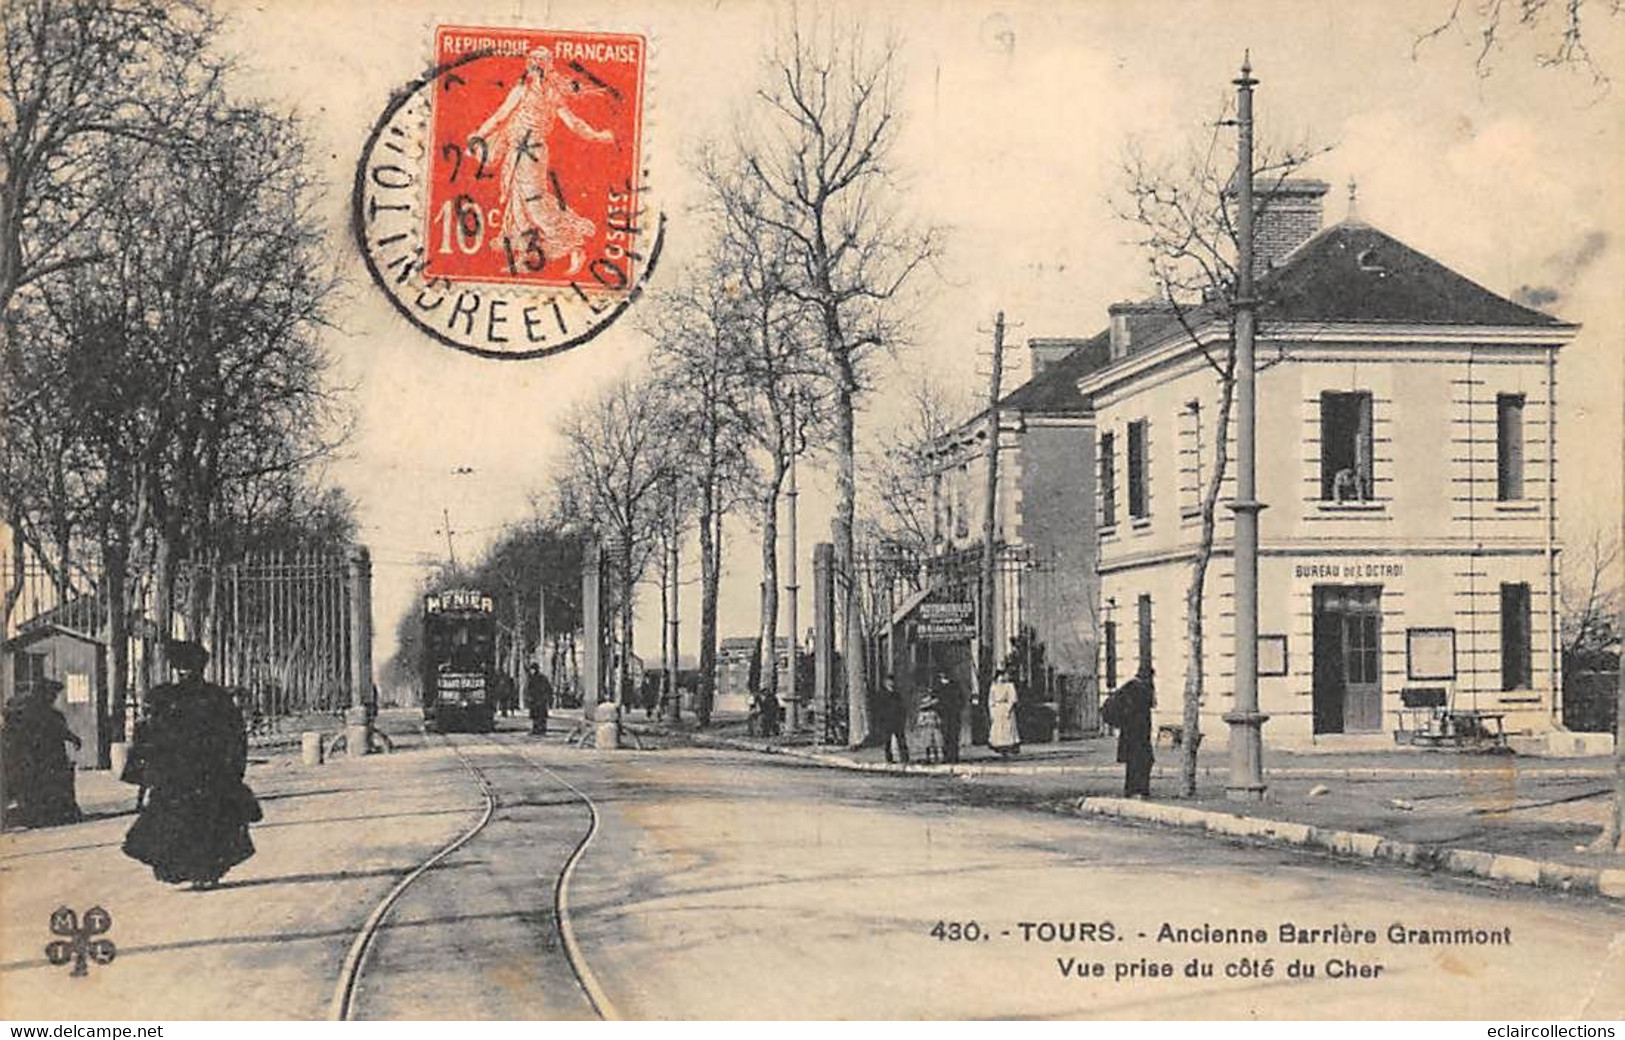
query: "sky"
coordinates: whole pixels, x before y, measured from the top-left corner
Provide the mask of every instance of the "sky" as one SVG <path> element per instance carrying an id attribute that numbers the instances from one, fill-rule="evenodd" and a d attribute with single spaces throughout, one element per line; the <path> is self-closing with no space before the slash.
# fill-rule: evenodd
<path id="1" fill-rule="evenodd" d="M 1309 140 L 1329 149 L 1303 173 L 1328 180 L 1327 223 L 1343 219 L 1349 179 L 1355 179 L 1361 218 L 1504 296 L 1528 286 L 1544 290 L 1544 309 L 1586 326 L 1559 362 L 1560 519 L 1571 543 L 1619 520 L 1621 496 L 1625 196 L 1618 189 L 1625 115 L 1625 17 L 1590 20 L 1592 52 L 1621 82 L 1602 90 L 1586 74 L 1539 67 L 1532 42 L 1512 40 L 1478 76 L 1471 38 L 1451 29 L 1413 55 L 1414 40 L 1450 12 L 1450 1 L 1048 2 L 868 3 L 860 11 L 870 30 L 900 40 L 904 129 L 898 142 L 899 204 L 912 219 L 946 229 L 946 254 L 922 284 L 923 317 L 859 416 L 860 440 L 874 437 L 899 416 L 908 388 L 927 374 L 970 399 L 985 380 L 992 317 L 1002 308 L 1020 345 L 1029 336 L 1094 335 L 1113 301 L 1147 295 L 1144 267 L 1112 205 L 1125 147 L 1169 154 L 1211 135 L 1245 51 L 1252 57 L 1260 140 Z M 225 5 L 239 91 L 303 115 L 326 183 L 333 255 L 349 283 L 327 346 L 358 415 L 355 434 L 325 478 L 351 492 L 375 563 L 376 660 L 390 656 L 396 620 L 413 606 L 418 581 L 451 547 L 466 561 L 531 512 L 563 459 L 558 419 L 620 372 L 645 368 L 650 346 L 630 319 L 559 357 L 520 362 L 479 359 L 434 343 L 396 316 L 368 279 L 348 230 L 348 188 L 367 133 L 393 90 L 428 68 L 435 24 L 638 32 L 650 39 L 643 145 L 655 202 L 670 218 L 667 252 L 652 286 L 663 287 L 698 252 L 697 185 L 687 166 L 698 143 L 749 114 L 763 46 L 790 15 L 786 4 L 722 0 L 706 5 L 649 0 L 615 3 L 282 1 Z M 759 554 L 748 520 L 730 523 L 721 601 L 721 635 L 751 634 L 756 625 Z M 811 543 L 826 539 L 833 495 L 825 458 L 802 468 L 802 625 L 810 622 Z M 638 624 L 639 653 L 658 655 L 658 595 L 650 588 Z M 684 587 L 684 646 L 698 629 L 698 580 Z M 691 548 L 684 578 L 698 572 Z"/>

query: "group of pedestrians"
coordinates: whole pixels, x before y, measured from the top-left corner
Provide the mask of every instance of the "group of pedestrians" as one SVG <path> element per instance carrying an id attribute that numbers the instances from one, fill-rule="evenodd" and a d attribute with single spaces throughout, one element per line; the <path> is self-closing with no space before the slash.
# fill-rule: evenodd
<path id="1" fill-rule="evenodd" d="M 962 689 L 950 670 L 943 668 L 926 668 L 917 673 L 917 685 L 925 691 L 918 706 L 916 730 L 925 736 L 928 760 L 940 753 L 941 761 L 952 764 L 959 762 L 966 700 Z M 1017 689 L 1005 671 L 1001 669 L 995 673 L 989 693 L 989 746 L 1004 757 L 1020 753 L 1020 739 L 1016 715 Z M 887 762 L 910 763 L 907 735 L 910 714 L 901 693 L 889 677 L 882 680 L 875 729 L 884 748 Z"/>
<path id="2" fill-rule="evenodd" d="M 137 817 L 122 843 L 125 854 L 151 867 L 158 881 L 212 889 L 229 869 L 255 854 L 248 827 L 263 818 L 259 803 L 245 782 L 248 742 L 241 709 L 226 690 L 202 679 L 208 653 L 196 642 L 173 641 L 166 648 L 177 679 L 150 690 L 143 718 L 137 722 L 121 779 L 136 786 Z M 75 797 L 74 768 L 65 747 L 83 745 L 54 703 L 64 686 L 54 679 L 40 678 L 24 683 L 5 712 L 3 737 L 8 824 L 42 827 L 78 822 L 82 816 Z"/>
<path id="3" fill-rule="evenodd" d="M 1101 719 L 1117 731 L 1117 760 L 1125 765 L 1125 795 L 1142 798 L 1150 795 L 1150 777 L 1154 758 L 1152 744 L 1153 673 L 1149 664 L 1144 664 L 1135 677 L 1111 693 L 1101 707 Z M 928 760 L 939 746 L 943 763 L 959 762 L 962 721 L 965 699 L 949 670 L 937 668 L 918 672 L 917 682 L 925 691 L 918 708 L 916 732 L 926 737 Z M 911 763 L 908 735 L 911 716 L 902 694 L 890 677 L 883 678 L 876 704 L 875 731 L 888 763 Z M 988 702 L 989 720 L 988 746 L 1005 758 L 1019 753 L 1021 744 L 1018 720 L 1018 689 L 1003 668 L 997 670 L 990 685 Z"/>

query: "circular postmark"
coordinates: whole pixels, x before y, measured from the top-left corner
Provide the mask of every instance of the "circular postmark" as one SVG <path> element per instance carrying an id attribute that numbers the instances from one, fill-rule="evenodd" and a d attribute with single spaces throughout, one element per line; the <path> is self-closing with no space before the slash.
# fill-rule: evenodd
<path id="1" fill-rule="evenodd" d="M 435 31 L 435 67 L 396 92 L 373 127 L 358 163 L 352 194 L 352 232 L 374 282 L 401 315 L 435 341 L 485 358 L 518 359 L 548 356 L 589 341 L 610 325 L 636 301 L 659 259 L 665 220 L 650 207 L 641 147 L 646 40 L 635 35 L 443 26 Z"/>

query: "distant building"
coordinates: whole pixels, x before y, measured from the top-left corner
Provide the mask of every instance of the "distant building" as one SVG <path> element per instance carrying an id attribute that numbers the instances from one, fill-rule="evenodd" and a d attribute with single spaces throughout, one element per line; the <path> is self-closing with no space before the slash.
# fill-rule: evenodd
<path id="1" fill-rule="evenodd" d="M 1104 333 L 1089 339 L 1030 339 L 1031 378 L 1000 399 L 997 508 L 994 535 L 999 554 L 995 584 L 994 630 L 990 641 L 999 664 L 1010 654 L 1033 657 L 1047 696 L 1053 698 L 1064 732 L 1096 728 L 1097 649 L 1099 629 L 1093 477 L 1095 469 L 1094 420 L 1078 381 L 1108 362 L 1109 337 Z M 932 573 L 953 598 L 975 599 L 979 581 L 987 476 L 987 414 L 985 410 L 944 435 L 934 448 Z M 953 668 L 968 687 L 974 674 L 971 645 L 956 649 L 947 645 L 930 648 L 932 663 Z"/>
<path id="2" fill-rule="evenodd" d="M 716 670 L 716 694 L 715 709 L 725 711 L 748 711 L 750 706 L 751 677 L 755 670 L 761 640 L 757 637 L 726 637 L 719 642 Z M 779 637 L 777 644 L 778 689 L 781 701 L 788 695 L 790 684 L 790 637 Z"/>

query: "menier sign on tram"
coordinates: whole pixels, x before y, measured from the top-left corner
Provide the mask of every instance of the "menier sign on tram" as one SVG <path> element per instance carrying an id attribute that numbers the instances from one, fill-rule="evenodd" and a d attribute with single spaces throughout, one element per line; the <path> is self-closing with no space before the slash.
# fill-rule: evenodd
<path id="1" fill-rule="evenodd" d="M 430 613 L 453 612 L 473 612 L 490 613 L 494 611 L 494 603 L 491 597 L 478 590 L 464 589 L 453 589 L 426 595 L 425 600 L 425 612 Z"/>
<path id="2" fill-rule="evenodd" d="M 971 602 L 926 602 L 918 606 L 915 630 L 916 638 L 923 641 L 956 641 L 972 638 L 976 635 L 975 608 Z"/>

